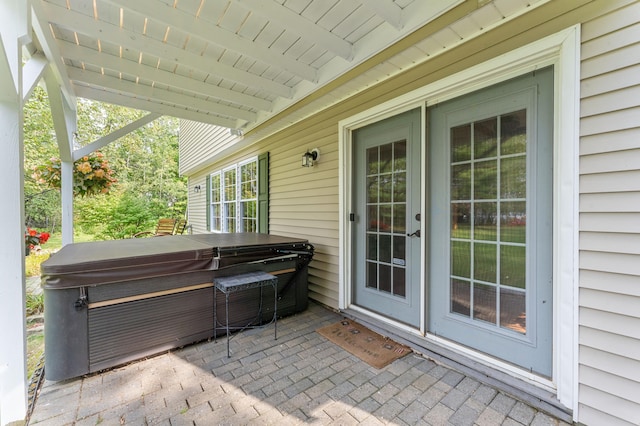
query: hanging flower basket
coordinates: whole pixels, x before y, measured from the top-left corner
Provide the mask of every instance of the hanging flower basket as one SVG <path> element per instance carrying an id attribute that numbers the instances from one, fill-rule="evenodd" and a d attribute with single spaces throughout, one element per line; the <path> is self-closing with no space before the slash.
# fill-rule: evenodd
<path id="1" fill-rule="evenodd" d="M 118 181 L 113 175 L 113 172 L 104 156 L 101 152 L 95 152 L 78 160 L 74 163 L 73 174 L 73 185 L 74 195 L 86 196 L 104 193 L 108 193 L 112 185 Z M 52 157 L 44 164 L 34 167 L 33 178 L 39 183 L 59 190 L 61 186 L 61 162 L 59 158 Z"/>

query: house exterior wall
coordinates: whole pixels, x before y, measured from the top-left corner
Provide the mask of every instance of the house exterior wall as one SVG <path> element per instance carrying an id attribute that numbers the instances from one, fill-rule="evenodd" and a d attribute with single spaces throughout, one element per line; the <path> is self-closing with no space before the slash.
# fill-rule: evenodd
<path id="1" fill-rule="evenodd" d="M 335 105 L 211 164 L 204 164 L 206 158 L 224 149 L 225 137 L 198 152 L 198 144 L 215 136 L 211 127 L 183 121 L 181 125 L 181 151 L 189 152 L 184 169 L 199 170 L 189 176 L 189 187 L 199 184 L 204 188 L 206 175 L 231 163 L 266 151 L 270 152 L 270 234 L 307 238 L 316 246 L 316 254 L 309 270 L 309 297 L 334 308 L 338 307 L 339 277 L 339 203 L 338 122 L 367 109 L 576 24 L 582 24 L 581 101 L 579 179 L 580 192 L 579 259 L 579 348 L 577 420 L 585 424 L 640 424 L 640 400 L 640 309 L 639 250 L 640 244 L 640 127 L 640 64 L 640 31 L 637 23 L 640 10 L 638 1 L 553 1 L 523 16 Z M 206 232 L 205 193 L 191 194 L 189 201 L 190 220 L 196 232 Z M 300 161 L 303 152 L 319 147 L 321 160 L 312 168 L 301 168 Z"/>
<path id="2" fill-rule="evenodd" d="M 579 380 L 579 419 L 586 424 L 640 424 L 640 275 L 640 23 L 640 3 L 634 3 L 586 22 L 582 28 L 581 73 L 580 168 L 580 201 Z"/>

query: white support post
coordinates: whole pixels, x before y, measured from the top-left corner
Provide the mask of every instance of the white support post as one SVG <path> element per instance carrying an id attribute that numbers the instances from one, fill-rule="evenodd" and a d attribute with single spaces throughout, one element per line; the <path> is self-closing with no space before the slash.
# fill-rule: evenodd
<path id="1" fill-rule="evenodd" d="M 62 246 L 73 243 L 73 162 L 61 160 L 61 198 L 62 216 L 61 220 L 62 230 Z"/>
<path id="2" fill-rule="evenodd" d="M 62 245 L 73 243 L 73 134 L 76 129 L 76 113 L 75 106 L 70 106 L 63 94 L 62 89 L 54 75 L 53 71 L 49 68 L 45 73 L 45 81 L 51 107 L 53 122 L 59 149 L 61 161 L 61 194 L 62 216 L 61 224 L 62 226 Z"/>
<path id="3" fill-rule="evenodd" d="M 21 46 L 27 39 L 27 2 L 0 1 L 0 149 L 2 153 L 2 167 L 0 167 L 0 198 L 4 204 L 0 212 L 0 221 L 3 225 L 3 231 L 0 235 L 0 426 L 24 420 L 27 409 L 25 289 L 24 257 L 25 253 L 24 228 L 23 161 L 22 68 Z"/>

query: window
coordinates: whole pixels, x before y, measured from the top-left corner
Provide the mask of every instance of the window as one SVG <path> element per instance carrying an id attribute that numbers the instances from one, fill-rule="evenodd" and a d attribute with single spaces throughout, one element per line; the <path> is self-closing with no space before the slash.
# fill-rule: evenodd
<path id="1" fill-rule="evenodd" d="M 267 232 L 268 194 L 268 152 L 257 158 L 253 158 L 227 167 L 211 174 L 208 178 L 208 227 L 211 232 Z M 262 208 L 258 208 L 259 202 Z M 261 187 L 259 192 L 259 181 Z"/>

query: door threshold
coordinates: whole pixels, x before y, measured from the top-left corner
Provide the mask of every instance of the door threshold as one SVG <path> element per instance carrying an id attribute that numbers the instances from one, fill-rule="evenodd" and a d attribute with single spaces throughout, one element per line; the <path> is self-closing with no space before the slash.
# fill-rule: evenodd
<path id="1" fill-rule="evenodd" d="M 367 327 L 398 342 L 411 347 L 415 352 L 462 373 L 482 383 L 492 387 L 528 404 L 537 409 L 571 424 L 573 420 L 572 411 L 559 402 L 554 393 L 533 384 L 528 383 L 502 371 L 487 365 L 429 340 L 417 334 L 396 328 L 384 322 L 353 309 L 340 310 L 341 314 L 351 319 L 356 320 Z"/>

